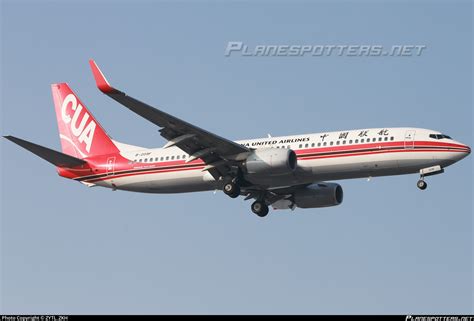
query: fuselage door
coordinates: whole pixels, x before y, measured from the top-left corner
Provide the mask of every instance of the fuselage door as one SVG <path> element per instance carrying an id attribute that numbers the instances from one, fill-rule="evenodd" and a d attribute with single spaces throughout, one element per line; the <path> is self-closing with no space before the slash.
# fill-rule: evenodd
<path id="1" fill-rule="evenodd" d="M 405 138 L 404 145 L 406 149 L 413 149 L 414 147 L 415 135 L 416 131 L 414 130 L 407 130 L 405 134 Z"/>
<path id="2" fill-rule="evenodd" d="M 115 162 L 116 157 L 108 157 L 107 160 L 106 171 L 107 175 L 112 175 L 114 174 Z"/>

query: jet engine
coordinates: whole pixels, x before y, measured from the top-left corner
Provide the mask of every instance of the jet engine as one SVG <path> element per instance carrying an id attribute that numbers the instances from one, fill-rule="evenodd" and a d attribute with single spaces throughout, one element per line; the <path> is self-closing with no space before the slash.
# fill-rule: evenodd
<path id="1" fill-rule="evenodd" d="M 333 206 L 341 204 L 343 200 L 343 191 L 342 187 L 338 184 L 334 183 L 316 183 L 318 184 L 313 184 L 301 189 L 296 190 L 293 195 L 295 205 L 300 208 L 316 208 Z"/>
<path id="2" fill-rule="evenodd" d="M 248 174 L 259 175 L 277 175 L 293 173 L 297 166 L 297 158 L 295 152 L 290 149 L 264 148 L 254 150 L 247 158 L 245 161 L 244 166 Z"/>

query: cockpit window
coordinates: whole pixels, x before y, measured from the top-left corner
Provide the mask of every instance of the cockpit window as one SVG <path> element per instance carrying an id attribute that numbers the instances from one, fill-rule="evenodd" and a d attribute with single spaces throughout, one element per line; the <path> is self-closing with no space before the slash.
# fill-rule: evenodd
<path id="1" fill-rule="evenodd" d="M 435 139 L 451 139 L 451 137 L 447 135 L 441 134 L 430 134 L 429 137 Z"/>

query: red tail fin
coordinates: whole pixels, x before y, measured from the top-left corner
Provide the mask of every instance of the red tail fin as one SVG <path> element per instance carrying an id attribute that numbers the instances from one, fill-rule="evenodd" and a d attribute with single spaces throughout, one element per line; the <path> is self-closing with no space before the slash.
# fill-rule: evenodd
<path id="1" fill-rule="evenodd" d="M 86 158 L 91 156 L 118 153 L 118 149 L 100 125 L 77 96 L 66 83 L 52 84 L 52 91 L 55 107 L 62 149 L 63 153 L 79 158 Z"/>

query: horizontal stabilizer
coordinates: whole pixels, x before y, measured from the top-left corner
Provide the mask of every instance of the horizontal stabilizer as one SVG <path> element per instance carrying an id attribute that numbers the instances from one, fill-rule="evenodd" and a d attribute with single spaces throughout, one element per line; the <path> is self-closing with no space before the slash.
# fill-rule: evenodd
<path id="1" fill-rule="evenodd" d="M 13 136 L 5 136 L 3 137 L 22 147 L 26 149 L 47 161 L 59 167 L 74 167 L 82 165 L 88 163 L 85 161 L 62 153 L 39 145 L 17 138 Z"/>

